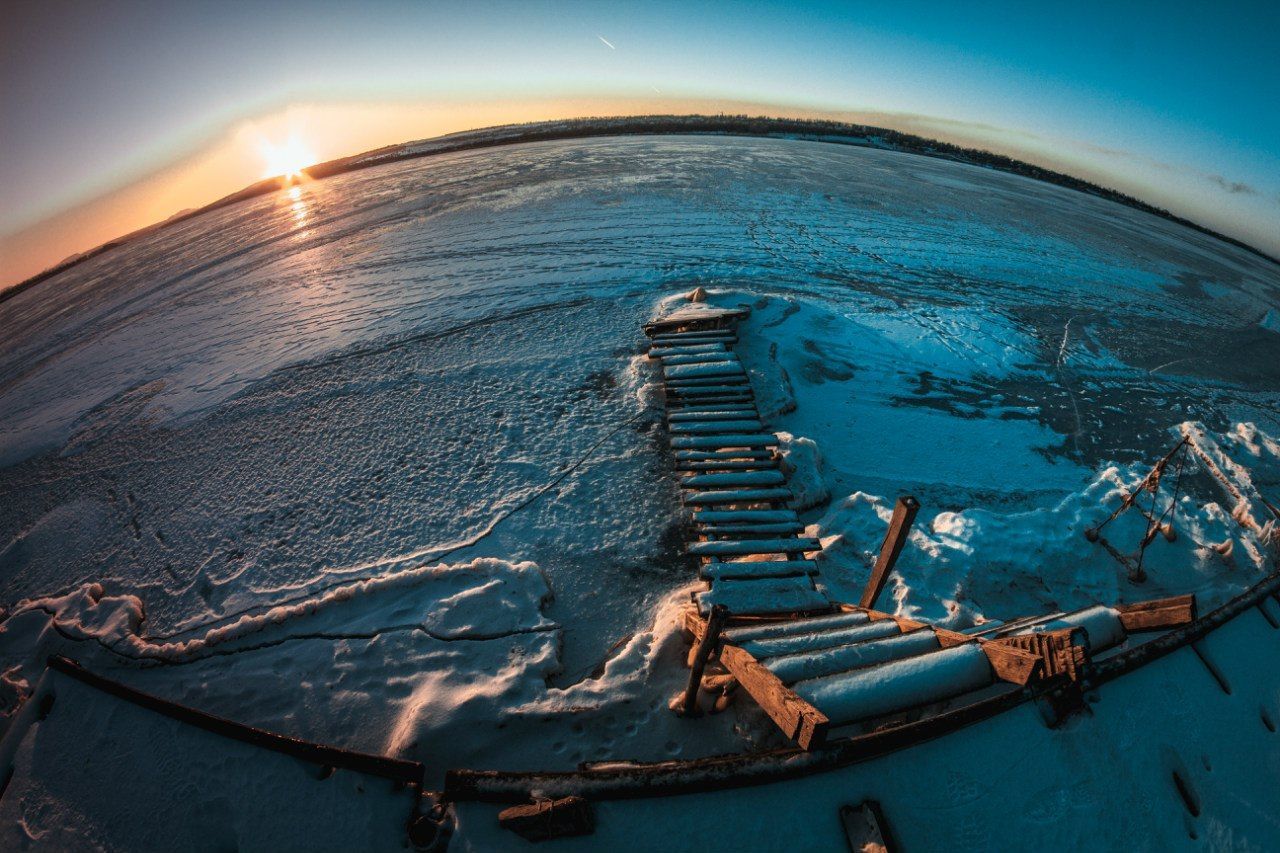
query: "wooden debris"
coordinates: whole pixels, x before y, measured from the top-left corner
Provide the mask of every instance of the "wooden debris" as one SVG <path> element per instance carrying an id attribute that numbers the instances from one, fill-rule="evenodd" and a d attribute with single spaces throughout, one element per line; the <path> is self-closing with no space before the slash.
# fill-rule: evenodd
<path id="1" fill-rule="evenodd" d="M 1121 623 L 1127 632 L 1158 630 L 1177 627 L 1194 621 L 1198 613 L 1194 594 L 1183 595 L 1117 606 Z"/>
<path id="2" fill-rule="evenodd" d="M 697 712 L 697 695 L 707 661 L 715 650 L 718 643 L 720 634 L 726 620 L 728 611 L 723 605 L 715 605 L 711 610 L 705 625 L 704 631 L 693 656 L 688 682 L 681 706 L 681 715 L 692 716 Z"/>
<path id="3" fill-rule="evenodd" d="M 532 842 L 544 841 L 557 838 L 593 834 L 595 826 L 593 812 L 589 802 L 581 796 L 571 796 L 510 807 L 499 812 L 498 819 L 500 827 L 511 831 Z"/>
<path id="4" fill-rule="evenodd" d="M 851 853 L 895 853 L 897 847 L 892 841 L 883 813 L 876 802 L 867 800 L 857 806 L 843 805 L 839 811 L 839 816 Z"/>
<path id="5" fill-rule="evenodd" d="M 860 601 L 860 606 L 864 608 L 872 608 L 883 588 L 894 565 L 904 546 L 912 524 L 919 508 L 919 503 L 913 496 L 902 496 L 897 500 L 890 524 L 871 574 Z"/>
<path id="6" fill-rule="evenodd" d="M 1073 681 L 1079 680 L 1083 667 L 1087 660 L 1086 639 L 1082 628 L 1073 628 L 1016 635 L 990 641 L 983 649 L 999 646 L 1016 648 L 1035 655 L 1040 659 L 1043 678 L 1064 677 Z"/>
<path id="7" fill-rule="evenodd" d="M 721 651 L 720 661 L 758 704 L 774 721 L 786 736 L 792 739 L 803 749 L 808 750 L 820 746 L 825 738 L 829 724 L 829 719 L 816 708 L 787 687 L 771 672 L 748 653 L 735 646 L 727 645 Z"/>

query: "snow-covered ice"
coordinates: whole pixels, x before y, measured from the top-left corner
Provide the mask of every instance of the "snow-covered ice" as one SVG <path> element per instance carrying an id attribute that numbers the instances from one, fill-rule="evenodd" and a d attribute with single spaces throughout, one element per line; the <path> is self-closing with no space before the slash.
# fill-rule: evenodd
<path id="1" fill-rule="evenodd" d="M 640 356 L 641 324 L 674 305 L 752 308 L 736 348 L 780 448 L 809 533 L 823 540 L 820 583 L 835 598 L 856 601 L 897 494 L 914 493 L 924 507 L 880 606 L 959 628 L 996 619 L 1194 591 L 1209 605 L 1254 582 L 1268 565 L 1268 503 L 1280 506 L 1280 274 L 1267 261 L 1150 215 L 1008 174 L 897 153 L 786 140 L 656 137 L 536 143 L 377 166 L 219 209 L 107 252 L 0 304 L 0 705 L 11 714 L 53 651 L 164 697 L 289 735 L 425 761 L 431 783 L 451 766 L 571 768 L 583 761 L 691 757 L 781 743 L 766 718 L 746 703 L 694 724 L 665 710 L 684 677 L 678 615 L 695 577 L 682 555 L 684 523 L 663 441 L 655 367 Z M 1151 545 L 1141 587 L 1084 535 L 1186 430 L 1194 430 L 1231 482 L 1196 471 L 1179 497 L 1176 541 Z M 1107 530 L 1113 542 L 1134 547 L 1145 523 L 1129 513 Z"/>

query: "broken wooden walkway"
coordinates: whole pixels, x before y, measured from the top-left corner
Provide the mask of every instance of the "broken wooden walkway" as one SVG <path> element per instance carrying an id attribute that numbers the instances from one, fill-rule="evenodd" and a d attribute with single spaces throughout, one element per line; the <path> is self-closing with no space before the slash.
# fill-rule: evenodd
<path id="1" fill-rule="evenodd" d="M 692 532 L 686 548 L 706 586 L 686 613 L 685 631 L 693 642 L 688 689 L 675 708 L 686 715 L 696 713 L 699 690 L 718 694 L 714 706 L 721 709 L 738 689 L 747 692 L 787 737 L 804 749 L 819 747 L 833 727 L 901 722 L 1004 690 L 1045 682 L 1077 683 L 1092 654 L 1121 645 L 1131 631 L 1161 630 L 1187 624 L 1196 619 L 1193 595 L 1123 606 L 1086 608 L 958 632 L 876 610 L 874 605 L 905 543 L 919 503 L 910 497 L 900 498 L 863 595 L 857 605 L 832 600 L 817 578 L 821 541 L 809 536 L 792 507 L 787 473 L 777 452 L 779 438 L 764 427 L 747 371 L 736 354 L 737 326 L 750 312 L 695 304 L 645 326 L 649 357 L 661 364 L 668 434 L 684 505 L 692 513 Z M 703 679 L 709 662 L 718 670 Z"/>

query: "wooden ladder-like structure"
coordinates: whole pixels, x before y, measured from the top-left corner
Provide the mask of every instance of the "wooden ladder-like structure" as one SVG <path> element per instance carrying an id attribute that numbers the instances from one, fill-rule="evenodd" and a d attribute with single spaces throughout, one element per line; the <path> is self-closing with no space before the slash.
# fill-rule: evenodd
<path id="1" fill-rule="evenodd" d="M 747 372 L 734 350 L 737 322 L 750 313 L 744 309 L 719 309 L 696 305 L 644 326 L 649 339 L 649 357 L 660 362 L 667 409 L 667 424 L 684 505 L 693 511 L 694 539 L 687 544 L 687 553 L 698 560 L 700 576 L 709 588 L 695 597 L 699 611 L 706 616 L 715 605 L 722 605 L 738 617 L 829 612 L 834 604 L 815 584 L 816 564 L 805 555 L 822 550 L 819 541 L 800 535 L 804 529 L 795 511 L 787 506 L 793 496 L 776 452 L 778 437 L 764 429 Z"/>
<path id="2" fill-rule="evenodd" d="M 1023 687 L 1042 680 L 1078 681 L 1096 638 L 1105 648 L 1123 641 L 1129 631 L 1158 630 L 1188 623 L 1195 619 L 1195 599 L 1189 596 L 1026 619 L 963 633 L 875 610 L 874 605 L 905 542 L 918 505 L 912 497 L 900 498 L 862 600 L 856 605 L 834 602 L 815 580 L 820 541 L 804 535 L 777 451 L 778 438 L 764 428 L 746 369 L 736 355 L 737 325 L 749 311 L 694 305 L 646 325 L 649 357 L 661 363 L 669 435 L 685 506 L 691 510 L 694 532 L 687 548 L 707 586 L 686 613 L 685 630 L 696 643 L 690 657 L 690 681 L 680 710 L 694 714 L 698 687 L 746 691 L 788 737 L 806 750 L 821 746 L 830 728 L 945 706 L 958 698 L 1005 684 Z M 703 671 L 709 660 L 724 671 L 703 681 Z"/>

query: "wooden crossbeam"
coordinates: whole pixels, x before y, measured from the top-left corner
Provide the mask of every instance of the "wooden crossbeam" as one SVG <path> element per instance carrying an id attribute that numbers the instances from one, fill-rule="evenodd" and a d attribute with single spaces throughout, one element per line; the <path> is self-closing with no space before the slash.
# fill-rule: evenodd
<path id="1" fill-rule="evenodd" d="M 830 723 L 828 718 L 812 705 L 800 697 L 751 655 L 739 647 L 725 644 L 720 653 L 720 661 L 786 736 L 796 742 L 802 749 L 809 750 L 821 745 L 825 739 Z"/>
<path id="2" fill-rule="evenodd" d="M 918 501 L 912 496 L 902 496 L 897 500 L 888 530 L 860 602 L 862 608 L 872 608 L 883 588 L 894 565 L 904 546 L 912 524 L 920 506 Z"/>
<path id="3" fill-rule="evenodd" d="M 1195 621 L 1197 614 L 1197 607 L 1194 594 L 1189 594 L 1116 606 L 1121 623 L 1125 630 L 1131 632 L 1158 630 L 1176 627 Z"/>

